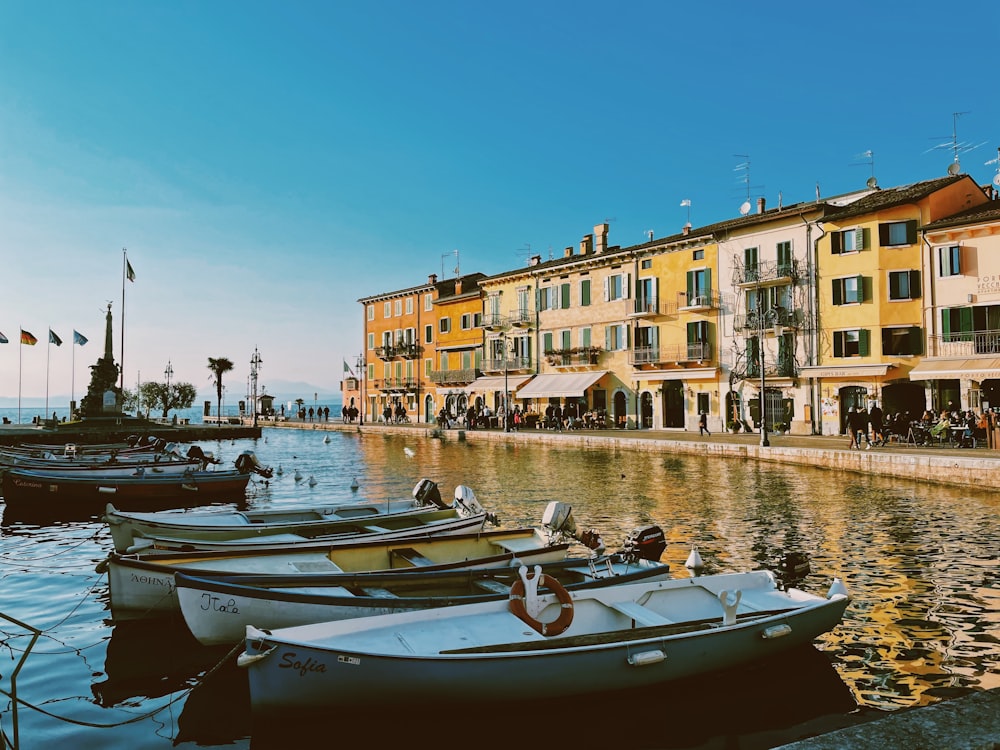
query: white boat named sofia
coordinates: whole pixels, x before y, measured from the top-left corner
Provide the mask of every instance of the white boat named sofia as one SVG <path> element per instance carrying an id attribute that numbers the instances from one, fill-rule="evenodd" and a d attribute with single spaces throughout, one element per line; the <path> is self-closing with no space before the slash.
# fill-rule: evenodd
<path id="1" fill-rule="evenodd" d="M 757 571 L 620 585 L 570 592 L 554 584 L 552 593 L 540 594 L 527 583 L 505 600 L 290 627 L 269 632 L 248 626 L 245 650 L 237 661 L 248 670 L 252 709 L 258 713 L 309 713 L 348 706 L 387 706 L 411 704 L 414 695 L 434 695 L 437 701 L 460 701 L 473 693 L 479 700 L 540 700 L 654 685 L 762 659 L 809 642 L 838 625 L 849 601 L 845 589 L 837 579 L 826 597 L 780 587 L 771 572 Z"/>

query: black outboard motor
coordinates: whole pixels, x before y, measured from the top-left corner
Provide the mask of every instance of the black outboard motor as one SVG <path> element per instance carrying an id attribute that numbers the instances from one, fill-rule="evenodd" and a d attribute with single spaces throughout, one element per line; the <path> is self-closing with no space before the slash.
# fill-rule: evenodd
<path id="1" fill-rule="evenodd" d="M 242 473 L 247 473 L 254 472 L 265 478 L 270 478 L 273 474 L 273 470 L 260 464 L 255 455 L 252 451 L 244 451 L 235 459 L 235 465 L 238 471 Z"/>
<path id="2" fill-rule="evenodd" d="M 634 529 L 627 537 L 624 548 L 624 556 L 637 561 L 643 559 L 655 562 L 659 561 L 667 545 L 663 531 L 657 524 Z"/>
<path id="3" fill-rule="evenodd" d="M 810 561 L 807 554 L 800 552 L 788 552 L 777 563 L 774 571 L 782 587 L 797 586 L 811 573 Z"/>
<path id="4" fill-rule="evenodd" d="M 446 509 L 450 507 L 443 501 L 437 483 L 424 477 L 415 486 L 412 492 L 412 495 L 419 505 L 433 505 L 442 509 Z"/>

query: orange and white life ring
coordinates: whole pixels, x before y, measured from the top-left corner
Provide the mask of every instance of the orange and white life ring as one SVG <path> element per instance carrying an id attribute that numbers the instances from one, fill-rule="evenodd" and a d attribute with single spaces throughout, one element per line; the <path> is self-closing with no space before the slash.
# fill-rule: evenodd
<path id="1" fill-rule="evenodd" d="M 536 567 L 535 578 L 529 579 L 524 570 L 511 587 L 509 605 L 510 610 L 513 614 L 544 636 L 556 636 L 562 634 L 572 623 L 574 615 L 573 603 L 570 595 L 558 580 L 543 573 Z M 536 619 L 528 612 L 526 599 L 526 580 L 534 581 L 537 577 L 537 584 L 534 588 L 543 586 L 549 589 L 555 596 L 560 605 L 560 614 L 553 622 L 542 622 Z"/>

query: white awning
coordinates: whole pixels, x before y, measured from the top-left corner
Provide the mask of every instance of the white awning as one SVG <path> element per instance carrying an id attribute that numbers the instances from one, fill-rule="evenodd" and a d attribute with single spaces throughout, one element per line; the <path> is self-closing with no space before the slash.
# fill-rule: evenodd
<path id="1" fill-rule="evenodd" d="M 909 372 L 909 380 L 965 379 L 980 382 L 984 380 L 1000 378 L 1000 359 L 990 358 L 968 359 L 934 359 L 922 361 Z"/>
<path id="2" fill-rule="evenodd" d="M 659 381 L 684 380 L 693 380 L 711 378 L 715 378 L 719 373 L 718 368 L 690 368 L 685 369 L 658 371 L 640 371 L 636 373 L 639 380 L 652 382 Z"/>
<path id="3" fill-rule="evenodd" d="M 586 390 L 606 375 L 608 371 L 598 371 L 596 372 L 562 373 L 536 375 L 534 379 L 518 392 L 518 398 L 577 397 L 583 396 Z"/>
<path id="4" fill-rule="evenodd" d="M 895 367 L 891 362 L 887 364 L 870 364 L 835 366 L 807 366 L 800 368 L 799 376 L 813 378 L 859 378 L 885 376 L 890 368 Z"/>
<path id="5" fill-rule="evenodd" d="M 504 376 L 484 376 L 478 378 L 467 387 L 467 391 L 480 393 L 487 392 L 503 392 L 505 388 L 505 380 Z M 508 375 L 506 379 L 506 386 L 508 390 L 515 391 L 526 382 L 531 379 L 532 375 Z"/>

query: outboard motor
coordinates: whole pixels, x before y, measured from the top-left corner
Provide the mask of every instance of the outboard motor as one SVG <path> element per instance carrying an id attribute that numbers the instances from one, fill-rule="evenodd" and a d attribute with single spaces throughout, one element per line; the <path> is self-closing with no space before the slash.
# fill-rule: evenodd
<path id="1" fill-rule="evenodd" d="M 807 554 L 799 552 L 789 552 L 784 555 L 775 566 L 775 572 L 782 587 L 796 586 L 804 580 L 811 572 L 810 562 Z"/>
<path id="2" fill-rule="evenodd" d="M 626 537 L 623 553 L 627 558 L 636 561 L 643 559 L 655 562 L 659 561 L 667 545 L 663 530 L 657 524 L 635 529 Z"/>
<path id="3" fill-rule="evenodd" d="M 482 507 L 471 488 L 464 485 L 458 485 L 455 489 L 453 507 L 458 507 L 466 517 L 470 517 L 484 513 L 485 509 Z M 495 514 L 491 513 L 486 513 L 486 520 L 495 525 L 499 525 L 499 520 Z"/>
<path id="4" fill-rule="evenodd" d="M 433 505 L 445 510 L 450 507 L 443 501 L 437 484 L 431 480 L 423 478 L 414 487 L 412 494 L 418 505 Z"/>
<path id="5" fill-rule="evenodd" d="M 195 445 L 190 446 L 186 454 L 188 458 L 198 460 L 204 465 L 211 464 L 218 464 L 219 462 L 214 456 L 212 452 L 205 452 L 200 446 Z"/>
<path id="6" fill-rule="evenodd" d="M 244 451 L 236 458 L 235 463 L 236 469 L 242 473 L 248 473 L 253 472 L 265 478 L 270 478 L 274 471 L 269 467 L 263 466 L 252 451 Z"/>
<path id="7" fill-rule="evenodd" d="M 606 547 L 603 539 L 600 533 L 595 529 L 589 529 L 579 534 L 578 541 L 592 551 L 596 555 L 600 555 L 604 553 Z"/>
<path id="8" fill-rule="evenodd" d="M 163 452 L 167 448 L 168 444 L 164 439 L 160 438 L 153 438 L 151 435 L 150 440 L 154 451 Z"/>
<path id="9" fill-rule="evenodd" d="M 550 529 L 552 533 L 556 534 L 563 533 L 575 538 L 577 529 L 575 521 L 572 516 L 572 506 L 566 503 L 556 501 L 552 501 L 547 506 L 542 517 L 542 522 L 544 526 Z"/>

